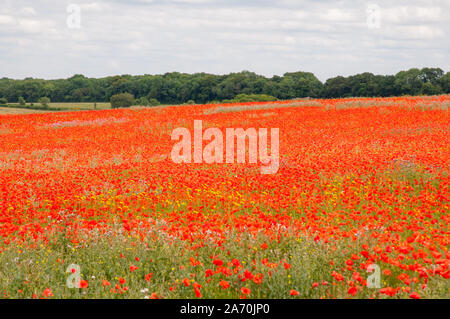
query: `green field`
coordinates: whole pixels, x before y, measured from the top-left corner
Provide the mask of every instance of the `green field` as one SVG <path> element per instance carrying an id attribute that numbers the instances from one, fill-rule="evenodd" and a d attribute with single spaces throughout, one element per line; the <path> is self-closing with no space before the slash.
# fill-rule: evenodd
<path id="1" fill-rule="evenodd" d="M 111 109 L 111 106 L 109 102 L 98 102 L 94 108 L 94 103 L 90 102 L 68 102 L 60 103 L 57 102 L 53 103 L 49 103 L 47 108 L 42 107 L 41 103 L 35 103 L 32 106 L 31 103 L 26 103 L 26 105 L 21 105 L 18 103 L 8 103 L 8 106 L 4 106 L 0 107 L 0 114 L 21 114 L 40 113 L 60 111 L 69 111 L 92 110 L 98 110 Z"/>

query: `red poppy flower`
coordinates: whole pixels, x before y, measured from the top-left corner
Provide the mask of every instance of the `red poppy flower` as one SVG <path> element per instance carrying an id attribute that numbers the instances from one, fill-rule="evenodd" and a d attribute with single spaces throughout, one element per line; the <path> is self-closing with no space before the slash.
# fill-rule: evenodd
<path id="1" fill-rule="evenodd" d="M 79 287 L 84 289 L 88 287 L 88 281 L 85 280 L 81 280 L 79 284 Z"/>
<path id="2" fill-rule="evenodd" d="M 357 288 L 353 286 L 354 287 L 350 287 L 347 292 L 349 292 L 347 293 L 353 296 L 355 296 L 357 292 Z"/>
<path id="3" fill-rule="evenodd" d="M 219 259 L 215 259 L 213 262 L 214 265 L 218 266 L 222 266 L 223 265 L 223 261 Z"/>
<path id="4" fill-rule="evenodd" d="M 299 292 L 293 289 L 290 290 L 290 294 L 291 296 L 295 296 L 299 295 Z"/>
<path id="5" fill-rule="evenodd" d="M 419 299 L 422 297 L 416 292 L 414 292 L 410 294 L 409 297 L 413 299 Z"/>
<path id="6" fill-rule="evenodd" d="M 188 278 L 184 278 L 182 282 L 183 282 L 186 287 L 189 286 L 190 286 L 191 283 L 189 279 Z"/>
<path id="7" fill-rule="evenodd" d="M 129 267 L 130 271 L 131 272 L 132 272 L 138 269 L 138 267 L 134 265 L 132 265 Z"/>
<path id="8" fill-rule="evenodd" d="M 221 289 L 226 289 L 230 287 L 230 283 L 224 280 L 220 280 L 219 285 L 223 288 Z"/>
<path id="9" fill-rule="evenodd" d="M 249 294 L 250 296 L 251 291 L 250 289 L 246 287 L 242 287 L 241 290 L 241 291 L 243 294 L 248 296 Z"/>

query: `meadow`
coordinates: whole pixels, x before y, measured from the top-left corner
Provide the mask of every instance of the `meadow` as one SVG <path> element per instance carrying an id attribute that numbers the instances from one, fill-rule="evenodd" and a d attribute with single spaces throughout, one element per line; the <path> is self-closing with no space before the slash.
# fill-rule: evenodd
<path id="1" fill-rule="evenodd" d="M 111 109 L 111 106 L 109 102 L 99 102 L 95 103 L 91 102 L 52 102 L 45 108 L 39 103 L 26 103 L 25 105 L 21 105 L 18 103 L 8 103 L 8 106 L 0 107 L 0 114 L 22 114 L 41 113 L 48 112 L 65 111 L 96 110 L 100 110 Z"/>
<path id="2" fill-rule="evenodd" d="M 450 297 L 449 206 L 449 95 L 417 97 L 304 100 L 218 105 L 173 106 L 90 111 L 0 115 L 0 296 L 4 298 L 398 298 L 446 298 Z M 170 159 L 172 130 L 179 127 L 193 128 L 194 120 L 203 120 L 203 127 L 280 128 L 280 166 L 277 174 L 261 175 L 258 164 L 176 164 Z"/>

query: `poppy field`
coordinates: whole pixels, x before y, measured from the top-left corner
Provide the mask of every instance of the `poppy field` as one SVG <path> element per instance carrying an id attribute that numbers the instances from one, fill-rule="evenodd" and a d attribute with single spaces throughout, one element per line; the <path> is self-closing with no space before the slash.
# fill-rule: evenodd
<path id="1" fill-rule="evenodd" d="M 17 115 L 0 115 L 0 298 L 309 298 L 446 298 L 450 297 L 449 206 L 450 123 L 448 113 L 450 95 L 426 97 L 371 98 L 285 101 L 177 106 Z M 279 168 L 275 174 L 260 174 L 260 164 L 218 163 L 174 163 L 169 156 L 174 144 L 170 133 L 181 126 L 193 130 L 194 120 L 201 120 L 204 128 L 279 128 Z"/>

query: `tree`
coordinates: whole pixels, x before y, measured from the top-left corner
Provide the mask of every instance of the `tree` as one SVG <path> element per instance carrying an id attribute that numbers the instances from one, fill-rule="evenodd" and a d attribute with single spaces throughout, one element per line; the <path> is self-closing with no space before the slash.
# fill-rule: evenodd
<path id="1" fill-rule="evenodd" d="M 49 103 L 50 103 L 51 99 L 50 101 L 50 98 L 46 97 L 42 97 L 38 99 L 38 101 L 41 105 L 43 107 L 47 108 Z"/>
<path id="2" fill-rule="evenodd" d="M 328 98 L 332 98 L 347 97 L 351 96 L 352 89 L 349 78 L 347 78 L 340 76 L 336 76 L 338 77 L 331 78 L 326 81 L 324 85 L 323 90 L 322 96 Z"/>
<path id="3" fill-rule="evenodd" d="M 437 95 L 442 94 L 442 90 L 440 86 L 439 85 L 435 85 L 430 82 L 426 82 L 428 83 L 423 84 L 421 92 L 421 94 L 426 95 Z"/>
<path id="4" fill-rule="evenodd" d="M 24 99 L 21 95 L 18 99 L 19 104 L 22 106 L 24 106 L 26 103 L 25 99 Z"/>
<path id="5" fill-rule="evenodd" d="M 442 77 L 444 73 L 442 69 L 438 68 L 422 68 L 419 75 L 419 78 L 425 83 L 429 82 L 433 84 L 439 83 L 439 81 Z"/>
<path id="6" fill-rule="evenodd" d="M 0 105 L 5 105 L 9 102 L 8 101 L 5 97 L 1 97 L 3 98 L 0 98 Z"/>
<path id="7" fill-rule="evenodd" d="M 29 103 L 35 102 L 41 97 L 47 97 L 53 102 L 108 102 L 114 94 L 129 93 L 137 100 L 138 104 L 147 104 L 145 99 L 149 100 L 154 99 L 152 104 L 182 104 L 192 100 L 198 103 L 207 103 L 214 101 L 230 100 L 241 94 L 250 95 L 255 95 L 265 94 L 280 99 L 288 99 L 306 97 L 320 97 L 331 98 L 356 96 L 390 96 L 450 93 L 450 74 L 438 68 L 416 68 L 400 72 L 395 75 L 375 75 L 367 72 L 346 77 L 340 76 L 328 79 L 324 84 L 311 73 L 307 72 L 291 72 L 269 78 L 247 71 L 222 75 L 218 75 L 203 73 L 189 74 L 176 72 L 167 73 L 162 75 L 142 75 L 138 76 L 124 75 L 111 76 L 102 78 L 88 78 L 79 74 L 66 79 L 48 80 L 29 78 L 18 80 L 6 78 L 0 78 L 0 96 L 12 102 L 17 102 L 21 96 Z"/>
<path id="8" fill-rule="evenodd" d="M 312 97 L 318 97 L 322 88 L 323 84 L 319 81 L 313 73 L 307 72 L 296 72 L 292 73 L 285 73 L 283 78 L 290 78 L 292 81 L 292 85 L 290 89 L 292 93 L 292 98 L 297 97 L 297 98 Z"/>
<path id="9" fill-rule="evenodd" d="M 135 101 L 133 95 L 129 93 L 119 93 L 121 94 L 116 94 L 112 96 L 111 96 L 110 100 L 111 106 L 112 108 L 129 107 L 133 105 Z"/>
<path id="10" fill-rule="evenodd" d="M 416 95 L 420 94 L 422 88 L 423 82 L 421 72 L 418 68 L 413 68 L 407 71 L 402 71 L 398 72 L 395 76 L 395 85 L 399 93 L 405 95 L 405 94 L 410 95 Z"/>
<path id="11" fill-rule="evenodd" d="M 450 72 L 447 72 L 440 80 L 440 85 L 444 93 L 450 94 Z"/>
<path id="12" fill-rule="evenodd" d="M 160 105 L 160 103 L 157 99 L 153 98 L 152 98 L 148 100 L 148 106 L 156 106 Z"/>
<path id="13" fill-rule="evenodd" d="M 140 106 L 148 106 L 149 104 L 149 102 L 147 98 L 146 97 L 142 97 L 137 99 L 136 100 L 136 104 Z"/>

